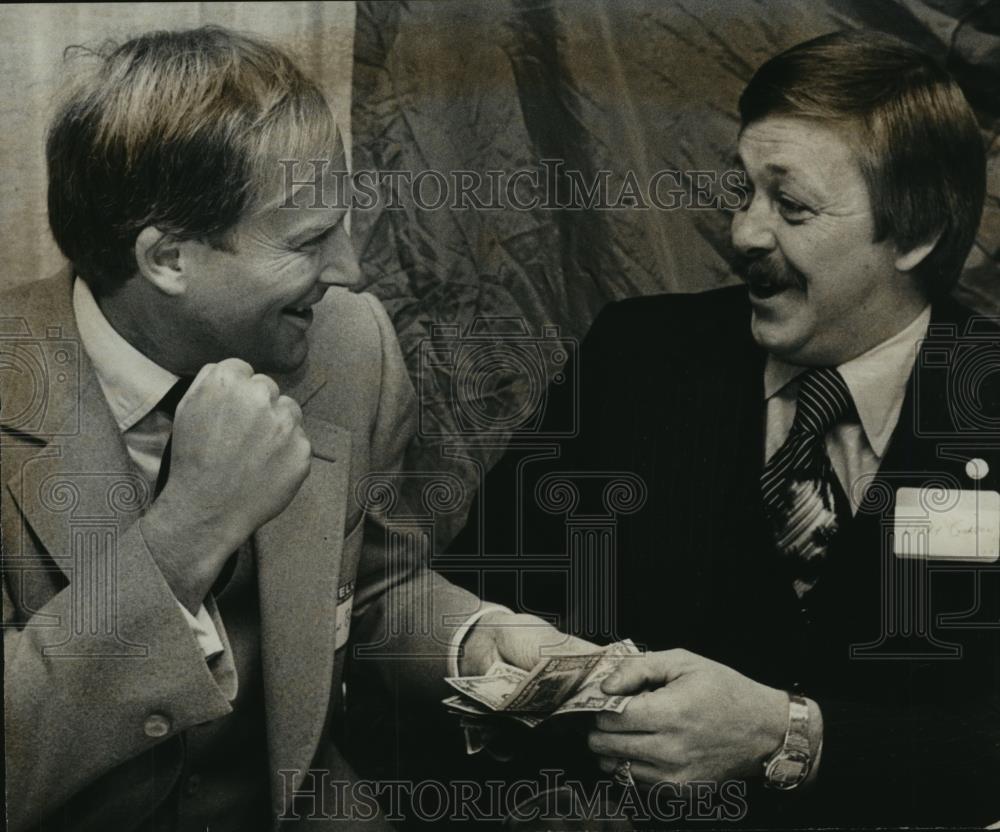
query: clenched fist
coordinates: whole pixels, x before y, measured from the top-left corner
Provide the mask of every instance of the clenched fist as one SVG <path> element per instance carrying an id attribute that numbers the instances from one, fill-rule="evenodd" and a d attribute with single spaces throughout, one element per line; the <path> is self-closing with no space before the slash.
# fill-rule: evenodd
<path id="1" fill-rule="evenodd" d="M 231 553 L 259 527 L 280 513 L 292 500 L 310 471 L 311 447 L 302 426 L 302 412 L 293 400 L 281 394 L 273 379 L 255 374 L 250 364 L 235 358 L 204 366 L 177 407 L 173 428 L 170 474 L 165 487 L 141 523 L 145 540 L 180 602 L 195 612 Z"/>

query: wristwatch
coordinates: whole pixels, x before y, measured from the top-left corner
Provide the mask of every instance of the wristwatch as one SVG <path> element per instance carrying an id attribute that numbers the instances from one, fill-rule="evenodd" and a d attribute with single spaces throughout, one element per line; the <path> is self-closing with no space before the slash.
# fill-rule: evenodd
<path id="1" fill-rule="evenodd" d="M 764 764 L 764 777 L 766 786 L 779 790 L 791 790 L 802 784 L 808 777 L 813 761 L 810 751 L 809 734 L 809 707 L 805 699 L 795 694 L 789 693 L 789 709 L 788 724 L 783 744 L 770 757 Z"/>

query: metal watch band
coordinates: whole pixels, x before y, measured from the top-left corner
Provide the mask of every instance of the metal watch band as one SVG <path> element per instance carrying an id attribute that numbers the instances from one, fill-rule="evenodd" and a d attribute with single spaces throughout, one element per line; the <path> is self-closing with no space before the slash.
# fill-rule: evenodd
<path id="1" fill-rule="evenodd" d="M 785 749 L 791 747 L 804 750 L 807 754 L 810 750 L 809 735 L 809 707 L 807 701 L 802 697 L 793 693 L 789 693 L 789 716 L 784 745 Z"/>
<path id="2" fill-rule="evenodd" d="M 804 698 L 789 692 L 789 707 L 788 722 L 784 741 L 782 745 L 767 761 L 764 768 L 765 782 L 769 787 L 780 790 L 790 790 L 802 784 L 807 778 L 813 762 L 809 742 L 809 706 Z"/>

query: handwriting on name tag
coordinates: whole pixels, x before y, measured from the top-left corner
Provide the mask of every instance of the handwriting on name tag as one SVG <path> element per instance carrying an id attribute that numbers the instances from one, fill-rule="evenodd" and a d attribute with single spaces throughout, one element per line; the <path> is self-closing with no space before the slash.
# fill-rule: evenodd
<path id="1" fill-rule="evenodd" d="M 993 491 L 964 490 L 935 488 L 901 488 L 897 490 L 894 523 L 894 552 L 897 557 L 948 560 L 963 562 L 995 562 L 1000 556 L 1000 493 Z"/>

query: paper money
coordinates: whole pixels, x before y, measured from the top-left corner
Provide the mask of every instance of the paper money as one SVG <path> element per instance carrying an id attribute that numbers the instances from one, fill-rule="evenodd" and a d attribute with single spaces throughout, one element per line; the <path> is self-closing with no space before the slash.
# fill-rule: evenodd
<path id="1" fill-rule="evenodd" d="M 518 668 L 499 662 L 493 665 L 484 676 L 460 677 L 451 677 L 446 679 L 447 683 L 464 695 L 484 704 L 494 711 L 503 709 L 504 702 L 518 689 L 521 683 L 529 674 Z"/>
<path id="2" fill-rule="evenodd" d="M 501 709 L 505 711 L 522 711 L 548 713 L 552 712 L 576 690 L 600 662 L 601 653 L 582 655 L 554 656 L 541 660 L 504 702 Z"/>
<path id="3" fill-rule="evenodd" d="M 598 691 L 594 692 L 580 691 L 552 712 L 551 716 L 575 712 L 607 712 L 622 713 L 631 700 L 632 696 L 609 696 Z"/>
<path id="4" fill-rule="evenodd" d="M 462 718 L 459 723 L 463 729 L 465 737 L 466 751 L 467 755 L 473 755 L 481 751 L 485 746 L 485 738 L 482 725 L 474 721 Z"/>
<path id="5" fill-rule="evenodd" d="M 545 715 L 533 715 L 518 713 L 509 713 L 493 710 L 477 702 L 456 695 L 445 699 L 442 703 L 453 713 L 483 718 L 510 718 L 529 727 L 534 727 L 544 720 Z"/>
<path id="6" fill-rule="evenodd" d="M 587 711 L 611 711 L 617 713 L 622 713 L 630 700 L 631 696 L 609 695 L 602 692 L 601 685 L 620 665 L 624 658 L 631 655 L 639 655 L 639 651 L 629 639 L 611 645 L 601 654 L 600 660 L 591 672 L 571 696 L 553 711 L 553 715 L 563 713 Z"/>
<path id="7" fill-rule="evenodd" d="M 590 654 L 553 656 L 542 659 L 530 673 L 502 662 L 495 663 L 483 676 L 450 678 L 445 680 L 461 694 L 444 699 L 444 704 L 453 712 L 469 718 L 484 720 L 499 717 L 511 718 L 532 728 L 553 715 L 573 712 L 624 711 L 631 697 L 604 694 L 599 686 L 629 655 L 637 655 L 639 651 L 631 641 L 625 640 L 611 645 L 601 651 Z"/>
<path id="8" fill-rule="evenodd" d="M 486 716 L 495 715 L 495 711 L 480 703 L 466 698 L 460 695 L 455 695 L 441 701 L 450 711 L 460 713 L 481 716 Z"/>

